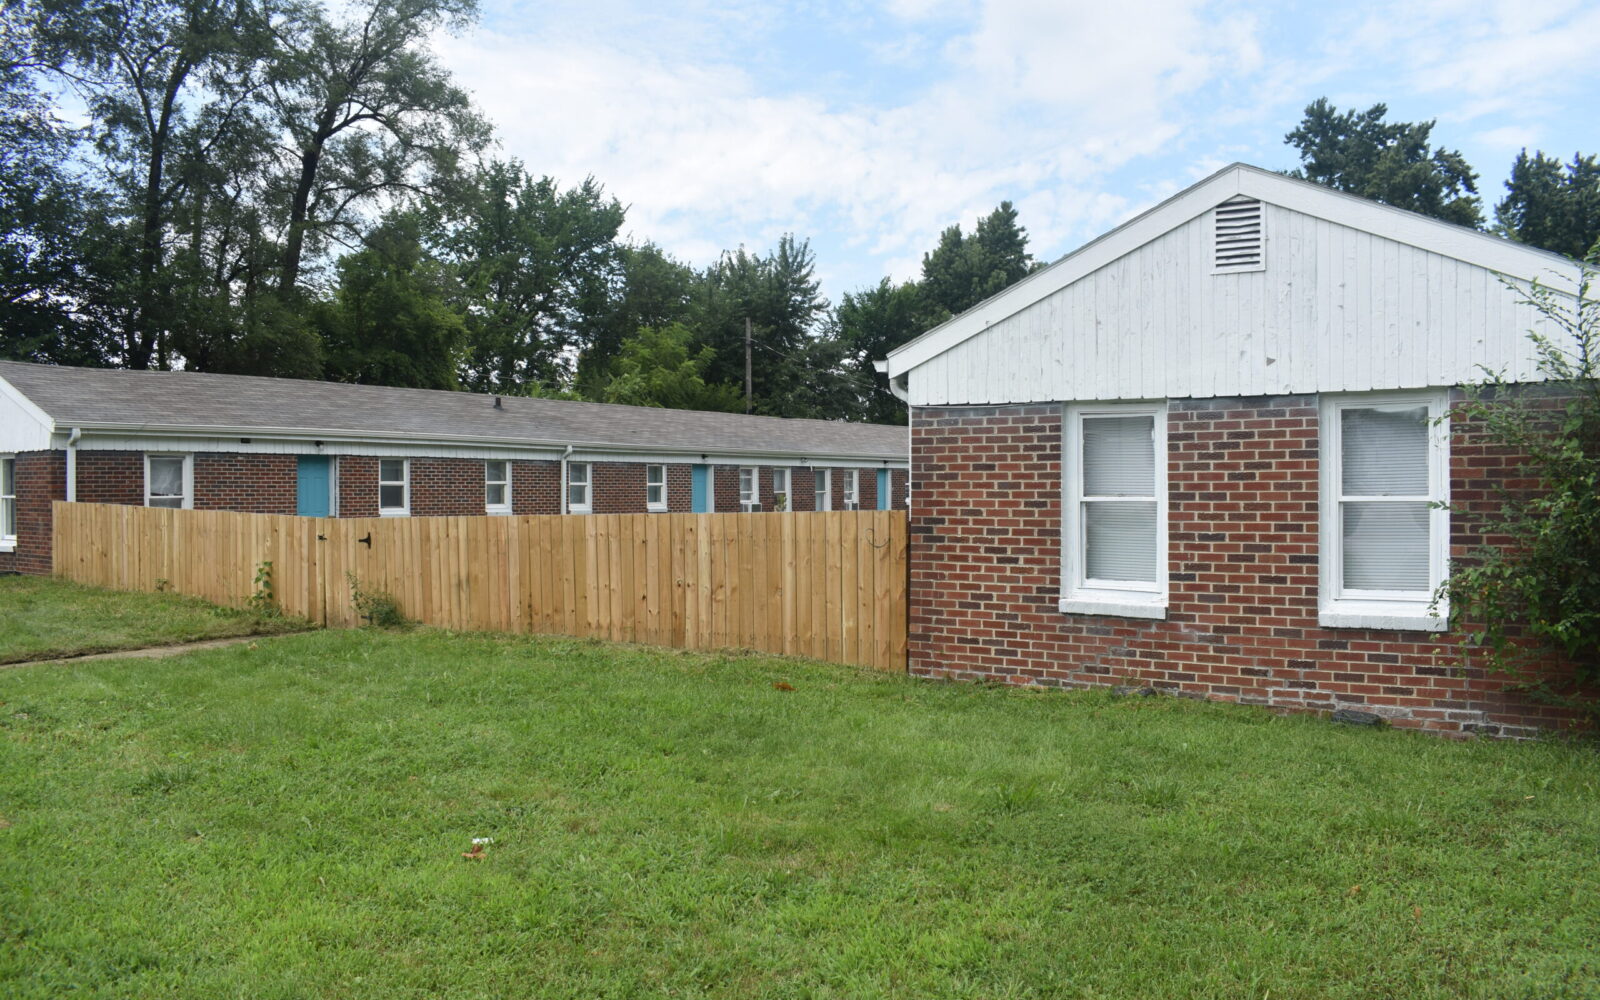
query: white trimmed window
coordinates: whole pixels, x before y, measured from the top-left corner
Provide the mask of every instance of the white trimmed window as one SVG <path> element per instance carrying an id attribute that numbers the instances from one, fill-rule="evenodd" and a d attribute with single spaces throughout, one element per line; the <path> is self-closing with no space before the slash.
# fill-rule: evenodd
<path id="1" fill-rule="evenodd" d="M 14 456 L 0 456 L 0 551 L 13 551 L 17 540 L 16 485 L 16 461 Z"/>
<path id="2" fill-rule="evenodd" d="M 774 468 L 772 474 L 773 511 L 790 511 L 790 470 L 786 468 Z"/>
<path id="3" fill-rule="evenodd" d="M 859 469 L 848 469 L 843 472 L 843 498 L 842 509 L 847 510 L 857 510 L 859 506 Z"/>
<path id="4" fill-rule="evenodd" d="M 509 462 L 504 460 L 485 460 L 485 506 L 487 514 L 512 514 L 510 471 Z"/>
<path id="5" fill-rule="evenodd" d="M 831 469 L 817 469 L 815 473 L 815 502 L 814 507 L 816 511 L 832 511 L 832 480 Z"/>
<path id="6" fill-rule="evenodd" d="M 1064 612 L 1164 619 L 1167 601 L 1166 405 L 1157 403 L 1068 406 L 1064 447 L 1063 585 L 1059 608 Z"/>
<path id="7" fill-rule="evenodd" d="M 1326 627 L 1388 628 L 1441 631 L 1447 627 L 1447 610 L 1429 607 L 1447 572 L 1449 523 L 1447 510 L 1435 506 L 1448 500 L 1448 428 L 1438 423 L 1447 403 L 1443 392 L 1323 397 L 1321 419 L 1322 462 L 1320 624 Z"/>
<path id="8" fill-rule="evenodd" d="M 409 516 L 409 459 L 379 459 L 379 516 Z"/>
<path id="9" fill-rule="evenodd" d="M 654 512 L 664 512 L 668 511 L 666 466 L 662 464 L 651 464 L 646 466 L 646 503 L 647 511 Z"/>
<path id="10" fill-rule="evenodd" d="M 744 512 L 755 512 L 761 509 L 759 497 L 759 470 L 752 467 L 744 467 L 739 470 L 740 480 L 740 509 Z"/>
<path id="11" fill-rule="evenodd" d="M 586 514 L 592 512 L 592 467 L 590 463 L 569 463 L 567 467 L 567 513 Z"/>
<path id="12" fill-rule="evenodd" d="M 177 455 L 145 454 L 145 506 L 178 509 L 191 509 L 193 505 L 193 476 L 191 455 Z"/>

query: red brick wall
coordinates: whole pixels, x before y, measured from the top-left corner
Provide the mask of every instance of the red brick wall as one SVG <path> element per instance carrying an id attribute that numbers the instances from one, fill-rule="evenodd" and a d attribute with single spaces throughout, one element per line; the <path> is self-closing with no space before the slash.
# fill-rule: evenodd
<path id="1" fill-rule="evenodd" d="M 230 453 L 196 453 L 193 457 L 194 494 L 193 501 L 195 509 L 216 509 L 268 514 L 295 514 L 297 510 L 298 459 L 293 455 Z"/>
<path id="2" fill-rule="evenodd" d="M 51 572 L 53 501 L 65 498 L 65 453 L 60 451 L 43 451 L 16 454 L 16 511 L 18 539 L 15 553 L 0 554 L 0 570 L 45 575 Z"/>
<path id="3" fill-rule="evenodd" d="M 512 499 L 514 512 L 519 515 L 544 514 L 560 514 L 560 463 L 552 461 L 513 461 L 513 472 Z"/>
<path id="4" fill-rule="evenodd" d="M 338 514 L 342 517 L 379 517 L 378 480 L 378 459 L 370 456 L 338 456 L 337 463 Z"/>
<path id="5" fill-rule="evenodd" d="M 909 502 L 909 474 L 907 469 L 892 469 L 891 474 L 891 506 L 895 509 L 905 509 Z"/>
<path id="6" fill-rule="evenodd" d="M 911 526 L 910 670 L 918 675 L 1047 685 L 1148 684 L 1173 693 L 1299 710 L 1355 708 L 1387 714 L 1395 725 L 1432 730 L 1517 735 L 1570 722 L 1573 716 L 1506 692 L 1507 678 L 1457 670 L 1456 640 L 1420 632 L 1318 627 L 1318 413 L 1316 396 L 1170 401 L 1168 414 L 1169 602 L 1165 621 L 1060 613 L 1062 408 L 1057 405 L 917 409 L 913 416 L 913 470 L 916 486 Z M 1452 496 L 1474 488 L 1493 475 L 1484 465 L 1511 461 L 1455 441 L 1452 448 Z M 1468 538 L 1451 539 L 1458 552 Z"/>
<path id="7" fill-rule="evenodd" d="M 77 452 L 76 467 L 76 498 L 77 502 L 135 505 L 144 505 L 144 453 L 135 451 L 102 451 L 81 449 Z"/>

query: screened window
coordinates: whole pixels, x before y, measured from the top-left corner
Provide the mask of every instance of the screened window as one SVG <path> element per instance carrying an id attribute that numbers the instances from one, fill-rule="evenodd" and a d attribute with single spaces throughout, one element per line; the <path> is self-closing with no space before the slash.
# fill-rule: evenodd
<path id="1" fill-rule="evenodd" d="M 1435 423 L 1445 407 L 1442 395 L 1335 398 L 1324 403 L 1322 426 L 1324 445 L 1322 551 L 1322 624 L 1374 627 L 1442 628 L 1444 622 L 1427 608 L 1444 576 L 1448 541 L 1448 513 L 1434 506 L 1445 501 L 1447 435 Z"/>
<path id="2" fill-rule="evenodd" d="M 831 470 L 825 469 L 820 469 L 815 471 L 815 510 L 820 511 L 832 511 L 832 479 Z"/>
<path id="3" fill-rule="evenodd" d="M 850 469 L 843 472 L 843 510 L 856 510 L 859 506 L 859 469 Z"/>
<path id="4" fill-rule="evenodd" d="M 488 459 L 485 463 L 485 505 L 487 514 L 508 514 L 512 511 L 509 461 Z"/>
<path id="5" fill-rule="evenodd" d="M 773 509 L 777 511 L 786 511 L 790 509 L 790 469 L 773 469 L 772 477 Z"/>
<path id="6" fill-rule="evenodd" d="M 409 514 L 409 459 L 381 459 L 379 463 L 379 500 L 380 516 L 403 516 Z"/>
<path id="7" fill-rule="evenodd" d="M 1157 405 L 1070 408 L 1065 446 L 1063 551 L 1065 560 L 1062 611 L 1144 617 L 1164 617 L 1166 598 L 1166 515 L 1165 408 Z"/>
<path id="8" fill-rule="evenodd" d="M 179 509 L 192 508 L 192 474 L 191 457 L 186 455 L 146 455 L 146 485 L 145 506 Z"/>
<path id="9" fill-rule="evenodd" d="M 744 467 L 740 469 L 740 506 L 742 511 L 751 512 L 760 510 L 760 504 L 758 490 L 759 477 L 757 468 Z"/>
<path id="10" fill-rule="evenodd" d="M 567 504 L 569 513 L 590 513 L 592 509 L 592 466 L 588 463 L 569 463 L 567 483 Z"/>
<path id="11" fill-rule="evenodd" d="M 14 545 L 17 534 L 16 493 L 16 466 L 15 457 L 0 457 L 0 544 Z"/>
<path id="12" fill-rule="evenodd" d="M 646 503 L 648 511 L 657 512 L 664 512 L 668 510 L 667 493 L 666 466 L 660 464 L 646 465 Z"/>

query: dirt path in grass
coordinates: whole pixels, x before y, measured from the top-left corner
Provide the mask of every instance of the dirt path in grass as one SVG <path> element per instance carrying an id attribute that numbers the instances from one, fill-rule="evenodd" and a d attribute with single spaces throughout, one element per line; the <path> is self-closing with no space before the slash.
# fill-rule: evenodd
<path id="1" fill-rule="evenodd" d="M 67 664 L 119 658 L 144 659 L 154 659 L 165 658 L 189 652 L 228 647 L 246 643 L 267 640 L 282 636 L 304 634 L 305 630 L 300 632 L 261 634 L 202 640 L 192 642 L 70 656 L 48 657 L 25 661 L 0 664 L 0 670 L 42 664 Z"/>

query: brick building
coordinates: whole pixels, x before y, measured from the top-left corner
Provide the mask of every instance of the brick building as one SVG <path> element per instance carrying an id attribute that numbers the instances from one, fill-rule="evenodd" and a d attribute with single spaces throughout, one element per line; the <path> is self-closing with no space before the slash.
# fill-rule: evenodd
<path id="1" fill-rule="evenodd" d="M 1507 692 L 1507 678 L 1459 669 L 1461 626 L 1433 598 L 1450 561 L 1478 542 L 1457 510 L 1485 505 L 1512 460 L 1445 417 L 1463 385 L 1491 368 L 1523 381 L 1536 379 L 1527 331 L 1557 335 L 1523 299 L 1531 280 L 1572 293 L 1579 271 L 1571 260 L 1242 165 L 1227 168 L 896 351 L 880 366 L 912 407 L 911 669 L 914 674 L 1044 685 L 1144 684 L 1182 694 L 1296 709 L 1358 708 L 1388 716 L 1395 724 L 1432 730 L 1516 734 L 1569 721 L 1562 712 Z"/>
<path id="2" fill-rule="evenodd" d="M 907 428 L 201 373 L 97 370 L 0 362 L 0 571 L 50 572 L 51 502 L 61 500 L 342 517 L 655 512 L 805 511 L 904 506 L 907 498 Z"/>

